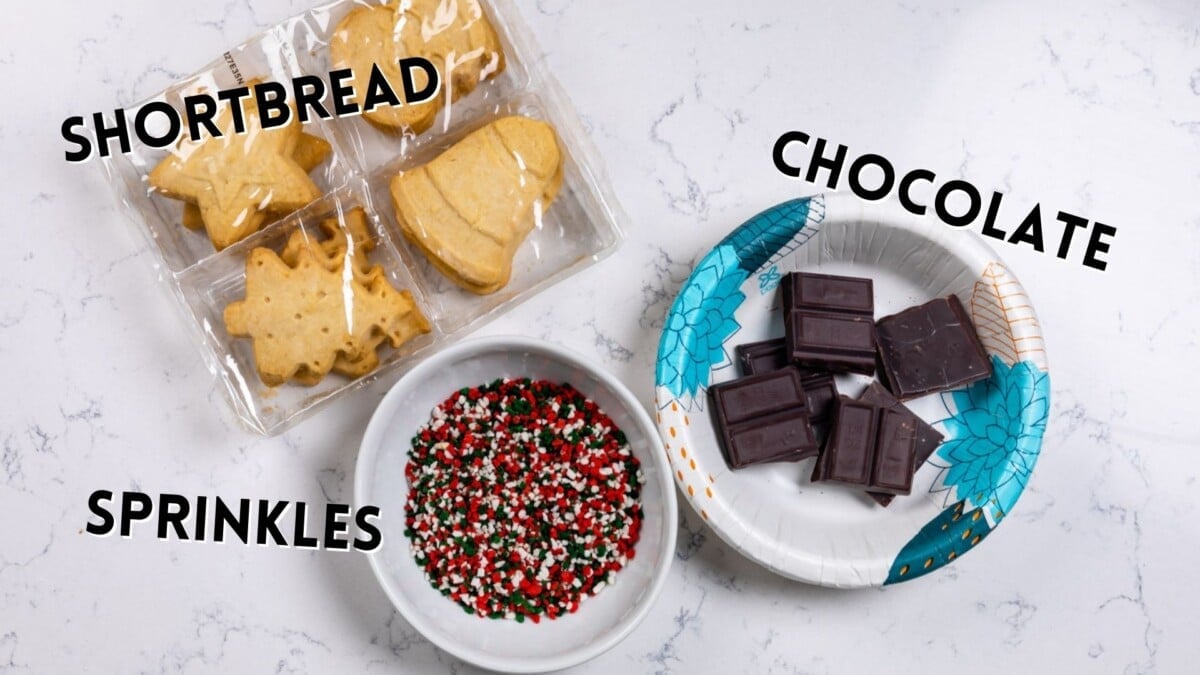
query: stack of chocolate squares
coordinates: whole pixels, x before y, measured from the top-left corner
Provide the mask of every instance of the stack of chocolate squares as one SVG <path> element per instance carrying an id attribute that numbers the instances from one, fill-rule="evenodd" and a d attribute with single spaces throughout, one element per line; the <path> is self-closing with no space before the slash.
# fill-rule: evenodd
<path id="1" fill-rule="evenodd" d="M 884 507 L 897 495 L 910 494 L 914 474 L 940 444 L 943 436 L 900 402 L 960 387 L 991 376 L 991 364 L 969 317 L 956 296 L 941 298 L 875 321 L 873 285 L 871 279 L 795 272 L 787 275 L 780 286 L 786 337 L 737 346 L 737 357 L 743 377 L 709 388 L 710 408 L 726 462 L 732 470 L 766 462 L 793 461 L 818 457 L 811 480 L 843 484 L 863 489 Z M 873 382 L 857 400 L 839 394 L 834 376 L 840 373 L 875 374 L 878 365 L 883 383 Z"/>

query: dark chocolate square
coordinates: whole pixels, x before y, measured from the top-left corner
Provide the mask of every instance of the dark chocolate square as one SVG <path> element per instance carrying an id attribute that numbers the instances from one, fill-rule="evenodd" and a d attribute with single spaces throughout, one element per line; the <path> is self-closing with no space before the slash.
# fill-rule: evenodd
<path id="1" fill-rule="evenodd" d="M 893 411 L 909 415 L 914 422 L 916 429 L 915 454 L 913 472 L 916 473 L 932 455 L 943 439 L 943 435 L 928 423 L 913 413 L 899 401 L 878 382 L 873 382 L 858 399 Z M 883 506 L 888 506 L 893 499 L 894 495 L 872 492 L 867 493 L 877 502 Z"/>
<path id="2" fill-rule="evenodd" d="M 784 338 L 763 341 L 743 344 L 736 347 L 736 354 L 743 376 L 779 370 L 791 364 L 788 355 Z"/>
<path id="3" fill-rule="evenodd" d="M 781 291 L 788 356 L 797 365 L 836 372 L 851 372 L 871 374 L 875 371 L 876 351 L 873 293 L 873 284 L 870 279 L 794 272 L 784 278 Z"/>
<path id="4" fill-rule="evenodd" d="M 801 366 L 826 369 L 831 372 L 852 372 L 864 374 L 873 374 L 876 363 L 876 329 L 873 320 L 869 317 L 829 314 L 796 310 L 788 317 L 787 328 L 791 359 Z"/>
<path id="5" fill-rule="evenodd" d="M 873 405 L 842 397 L 838 402 L 829 436 L 814 468 L 811 480 L 842 483 L 859 486 L 869 486 L 876 435 L 876 427 L 879 408 Z"/>
<path id="6" fill-rule="evenodd" d="M 959 388 L 990 376 L 992 371 L 991 363 L 971 321 L 958 298 L 953 295 L 907 309 L 897 314 L 880 319 L 877 323 L 879 354 L 887 386 L 896 397 L 903 401 L 923 395 Z"/>
<path id="7" fill-rule="evenodd" d="M 711 415 L 724 456 L 731 470 L 754 464 L 777 461 L 797 461 L 818 454 L 818 445 L 808 415 L 807 400 L 798 371 L 791 367 L 779 370 L 750 376 L 712 386 L 708 391 Z"/>
<path id="8" fill-rule="evenodd" d="M 791 409 L 758 418 L 751 423 L 732 426 L 728 431 L 726 460 L 732 470 L 755 464 L 783 461 L 794 462 L 817 455 L 819 449 L 815 434 L 806 414 L 799 410 Z"/>
<path id="9" fill-rule="evenodd" d="M 785 337 L 769 340 L 743 344 L 736 347 L 736 356 L 743 375 L 753 375 L 793 367 L 787 352 Z M 838 398 L 838 392 L 833 375 L 823 370 L 798 367 L 806 397 L 811 424 L 822 424 L 828 421 L 831 415 L 833 403 Z"/>
<path id="10" fill-rule="evenodd" d="M 877 429 L 877 440 L 873 459 L 871 479 L 871 492 L 896 495 L 905 495 L 911 492 L 914 470 L 916 427 L 913 417 L 881 407 Z"/>
<path id="11" fill-rule="evenodd" d="M 815 424 L 824 424 L 831 418 L 834 406 L 839 394 L 834 376 L 826 372 L 800 369 L 802 384 L 804 388 L 811 422 Z"/>
<path id="12" fill-rule="evenodd" d="M 874 315 L 873 290 L 872 279 L 801 272 L 792 272 L 787 275 L 782 283 L 784 307 L 801 307 L 813 311 L 854 314 L 870 317 Z"/>
<path id="13" fill-rule="evenodd" d="M 837 403 L 829 437 L 820 453 L 811 480 L 840 483 L 886 494 L 908 494 L 911 490 L 915 457 L 916 424 L 912 416 L 882 407 L 869 402 L 840 397 Z"/>

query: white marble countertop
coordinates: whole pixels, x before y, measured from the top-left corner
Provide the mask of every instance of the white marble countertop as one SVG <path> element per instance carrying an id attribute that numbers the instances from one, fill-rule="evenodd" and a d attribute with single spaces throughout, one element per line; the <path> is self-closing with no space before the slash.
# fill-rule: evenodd
<path id="1" fill-rule="evenodd" d="M 904 672 L 1193 672 L 1200 657 L 1194 609 L 1200 604 L 1200 520 L 1195 386 L 1200 377 L 1200 5 L 1188 1 L 948 2 L 851 3 L 522 0 L 521 10 L 592 133 L 632 224 L 619 254 L 524 304 L 480 333 L 534 333 L 603 360 L 649 405 L 658 328 L 692 260 L 734 226 L 767 205 L 815 190 L 776 173 L 768 151 L 779 134 L 795 128 L 1007 193 L 1012 203 L 1073 211 L 1119 226 L 1107 273 L 999 243 L 995 246 L 1038 303 L 1054 372 L 1053 411 L 1039 467 L 1015 513 L 982 549 L 928 578 L 884 590 L 839 592 L 788 582 L 741 558 L 709 533 L 684 505 L 676 559 L 663 595 L 635 634 L 581 672 L 863 672 L 869 667 Z M 0 29 L 0 77 L 8 97 L 0 126 L 0 185 L 4 206 L 0 280 L 0 672 L 416 672 L 469 669 L 424 641 L 392 610 L 361 555 L 87 536 L 87 494 L 102 489 L 348 502 L 354 458 L 365 422 L 387 382 L 350 396 L 280 438 L 262 439 L 240 428 L 149 269 L 148 253 L 121 222 L 97 169 L 65 164 L 58 125 L 65 116 L 134 102 L 197 68 L 259 29 L 306 8 L 305 0 L 195 2 L 168 10 L 149 0 L 28 4 Z"/>

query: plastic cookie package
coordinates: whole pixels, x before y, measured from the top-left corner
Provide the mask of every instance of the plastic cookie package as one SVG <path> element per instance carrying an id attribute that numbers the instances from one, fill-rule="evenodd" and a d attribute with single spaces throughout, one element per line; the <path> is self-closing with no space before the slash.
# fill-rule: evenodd
<path id="1" fill-rule="evenodd" d="M 204 132 L 159 150 L 133 140 L 131 152 L 108 157 L 101 163 L 120 203 L 153 252 L 158 275 L 181 305 L 210 370 L 217 375 L 240 419 L 263 434 L 279 433 L 328 401 L 378 377 L 402 370 L 543 288 L 610 254 L 620 242 L 623 215 L 576 115 L 548 71 L 513 7 L 505 0 L 426 0 L 375 2 L 341 0 L 309 10 L 264 31 L 194 75 L 129 109 L 163 101 L 182 113 L 190 96 L 267 83 L 291 84 L 348 71 L 356 85 L 383 74 L 396 92 L 431 84 L 422 70 L 400 73 L 401 60 L 419 56 L 433 65 L 441 79 L 437 96 L 425 103 L 376 106 L 370 113 L 345 116 L 294 113 L 287 124 L 264 129 L 251 94 L 242 100 L 245 133 L 235 133 L 232 110 L 220 109 L 213 119 L 221 137 Z M 363 105 L 366 89 L 357 85 L 348 101 Z M 328 85 L 320 102 L 334 110 Z"/>

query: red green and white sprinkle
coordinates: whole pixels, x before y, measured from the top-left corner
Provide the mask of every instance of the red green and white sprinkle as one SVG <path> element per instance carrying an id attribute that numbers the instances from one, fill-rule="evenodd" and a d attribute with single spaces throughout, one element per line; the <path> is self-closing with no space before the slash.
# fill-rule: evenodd
<path id="1" fill-rule="evenodd" d="M 643 517 L 640 501 L 641 471 L 624 435 L 600 408 L 570 385 L 526 379 L 507 379 L 457 391 L 434 409 L 431 419 L 414 436 L 405 473 L 410 490 L 406 506 L 406 535 L 411 541 L 412 555 L 434 587 L 468 612 L 483 617 L 538 621 L 576 611 L 584 598 L 599 593 L 634 556 Z"/>

